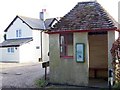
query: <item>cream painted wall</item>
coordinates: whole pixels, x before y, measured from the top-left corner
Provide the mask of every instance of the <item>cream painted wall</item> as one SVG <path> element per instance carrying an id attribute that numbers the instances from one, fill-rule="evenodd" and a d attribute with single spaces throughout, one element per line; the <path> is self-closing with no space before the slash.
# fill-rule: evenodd
<path id="1" fill-rule="evenodd" d="M 11 28 L 10 26 L 7 32 L 6 31 L 7 39 L 21 38 L 25 38 L 32 37 L 32 30 L 24 23 L 18 18 L 17 18 L 11 26 Z M 21 29 L 22 31 L 22 37 L 16 37 L 16 30 L 18 30 Z"/>
<path id="2" fill-rule="evenodd" d="M 112 67 L 112 63 L 111 65 L 112 61 L 112 56 L 110 51 L 112 47 L 112 45 L 114 42 L 116 38 L 115 33 L 115 31 L 108 31 L 108 69 L 111 69 Z"/>
<path id="3" fill-rule="evenodd" d="M 116 39 L 117 34 L 116 36 L 115 31 L 108 31 L 108 70 L 113 69 L 113 68 L 112 64 L 111 64 L 113 60 L 112 57 L 110 50 L 111 50 L 113 44 Z M 109 77 L 108 80 L 109 82 Z M 109 73 L 108 74 L 109 76 Z M 113 78 L 114 80 L 114 77 Z M 109 83 L 108 84 L 109 86 Z"/>
<path id="4" fill-rule="evenodd" d="M 62 70 L 65 71 L 65 67 L 64 70 L 62 69 L 64 68 L 61 68 L 60 51 L 59 46 L 59 34 L 50 34 L 49 37 L 49 43 L 50 41 L 49 45 L 50 57 L 50 82 L 58 83 L 62 83 L 64 79 L 65 78 L 61 78 L 62 75 L 62 77 L 65 76 L 61 74 L 61 70 Z"/>
<path id="5" fill-rule="evenodd" d="M 60 57 L 60 51 L 59 38 L 59 34 L 50 34 L 49 40 L 50 42 L 50 49 L 49 47 L 50 53 L 50 82 L 55 83 L 67 84 L 76 85 L 84 85 L 84 86 L 88 85 L 89 71 L 88 73 L 89 67 L 89 54 L 88 50 L 89 52 L 88 39 L 88 34 L 86 33 L 74 33 L 74 42 L 73 46 L 74 44 L 73 51 L 74 49 L 74 54 L 73 58 L 64 58 Z M 85 45 L 85 62 L 83 63 L 78 63 L 76 62 L 75 53 L 75 47 L 76 43 L 84 43 Z"/>
<path id="6" fill-rule="evenodd" d="M 76 84 L 79 83 L 77 84 L 87 86 L 89 82 L 89 46 L 88 37 L 88 33 L 86 32 L 82 33 L 74 33 L 74 58 L 76 54 L 75 49 L 75 47 L 76 43 L 84 43 L 85 45 L 85 62 L 83 63 L 76 63 L 74 66 L 76 71 L 74 73 L 77 73 L 75 75 L 77 76 L 75 77 L 74 77 L 77 82 L 76 83 Z M 74 60 L 76 60 L 75 57 Z"/>
<path id="7" fill-rule="evenodd" d="M 108 31 L 108 67 L 109 69 L 112 68 L 111 61 L 112 63 L 112 58 L 110 50 L 111 50 L 112 46 L 112 45 L 117 38 L 118 40 L 119 34 L 119 32 L 115 31 Z"/>

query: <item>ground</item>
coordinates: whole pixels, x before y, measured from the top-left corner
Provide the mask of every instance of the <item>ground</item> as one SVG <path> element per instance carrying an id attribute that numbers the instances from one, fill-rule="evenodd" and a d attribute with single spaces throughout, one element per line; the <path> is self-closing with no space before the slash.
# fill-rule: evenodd
<path id="1" fill-rule="evenodd" d="M 44 69 L 42 67 L 41 63 L 24 63 L 20 64 L 16 63 L 0 63 L 0 71 L 1 69 L 0 74 L 0 80 L 2 83 L 2 87 L 9 88 L 36 88 L 35 81 L 40 78 L 44 75 Z"/>
<path id="2" fill-rule="evenodd" d="M 0 63 L 0 86 L 1 84 L 0 89 L 1 87 L 6 88 L 37 88 L 36 83 L 35 85 L 35 81 L 39 80 L 40 78 L 44 76 L 44 68 L 42 68 L 42 63 L 24 63 L 20 64 L 14 63 Z M 105 90 L 100 88 L 84 87 L 69 86 L 63 85 L 50 85 L 45 88 L 62 88 L 64 89 L 69 88 L 67 89 L 72 88 L 77 88 L 81 90 Z M 47 69 L 48 71 L 49 73 L 49 68 Z"/>

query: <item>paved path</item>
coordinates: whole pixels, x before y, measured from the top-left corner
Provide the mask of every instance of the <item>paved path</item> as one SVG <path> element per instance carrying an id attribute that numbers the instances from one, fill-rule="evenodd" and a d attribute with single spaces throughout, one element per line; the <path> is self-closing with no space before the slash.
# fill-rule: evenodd
<path id="1" fill-rule="evenodd" d="M 41 63 L 32 63 L 22 64 L 18 64 L 12 63 L 14 64 L 6 63 L 0 63 L 0 65 L 3 67 L 0 67 L 1 71 L 0 72 L 0 79 L 2 79 L 2 87 L 11 88 L 11 87 L 20 88 L 34 88 L 36 87 L 35 82 L 37 79 L 41 78 L 44 74 L 44 69 L 42 67 Z"/>

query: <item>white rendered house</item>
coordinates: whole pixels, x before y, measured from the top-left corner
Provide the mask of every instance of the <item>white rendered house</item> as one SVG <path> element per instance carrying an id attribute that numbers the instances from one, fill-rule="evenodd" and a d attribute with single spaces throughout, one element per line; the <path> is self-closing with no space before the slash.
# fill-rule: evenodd
<path id="1" fill-rule="evenodd" d="M 52 24 L 58 19 L 53 18 L 51 19 L 46 19 L 45 21 L 42 19 L 38 19 L 26 17 L 20 16 L 16 16 L 14 19 L 5 30 L 5 34 L 4 37 L 5 41 L 3 41 L 0 45 L 0 54 L 1 52 L 0 62 L 20 62 L 18 63 L 31 62 L 48 61 L 49 59 L 48 53 L 49 51 L 49 36 L 44 32 L 48 29 L 51 28 Z"/>

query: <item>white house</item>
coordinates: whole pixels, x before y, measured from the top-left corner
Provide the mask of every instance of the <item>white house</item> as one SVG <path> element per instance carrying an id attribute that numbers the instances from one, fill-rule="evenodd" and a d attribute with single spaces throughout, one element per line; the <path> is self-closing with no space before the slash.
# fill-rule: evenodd
<path id="1" fill-rule="evenodd" d="M 5 30 L 4 33 L 5 31 L 4 37 L 5 41 L 3 41 L 0 45 L 0 51 L 1 55 L 0 60 L 2 62 L 17 62 L 21 63 L 26 62 L 34 62 L 45 61 L 49 60 L 48 51 L 49 53 L 49 38 L 48 34 L 45 33 L 46 30 L 52 27 L 53 23 L 57 21 L 58 20 L 54 18 L 43 20 L 42 17 L 39 19 L 32 18 L 20 16 L 16 16 L 14 19 Z"/>

